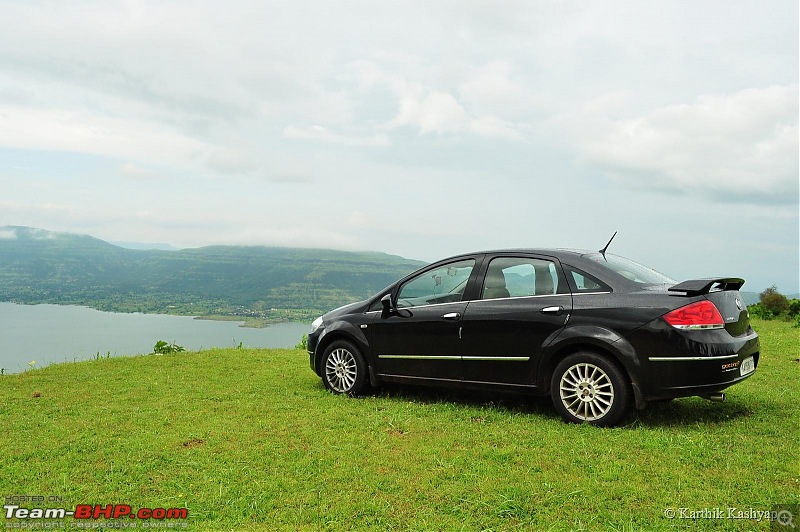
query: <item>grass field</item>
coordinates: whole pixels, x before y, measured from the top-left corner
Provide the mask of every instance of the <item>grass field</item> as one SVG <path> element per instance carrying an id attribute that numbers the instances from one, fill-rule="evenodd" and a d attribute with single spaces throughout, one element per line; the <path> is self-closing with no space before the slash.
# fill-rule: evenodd
<path id="1" fill-rule="evenodd" d="M 308 367 L 306 354 L 295 350 L 220 350 L 61 364 L 0 378 L 0 496 L 36 495 L 65 498 L 67 510 L 79 504 L 125 504 L 138 507 L 189 508 L 187 522 L 126 520 L 120 524 L 188 525 L 189 530 L 260 529 L 594 530 L 769 529 L 768 521 L 666 518 L 671 508 L 678 514 L 706 509 L 770 510 L 775 504 L 800 503 L 800 456 L 798 452 L 799 330 L 784 322 L 755 322 L 762 341 L 762 359 L 755 376 L 729 390 L 726 404 L 694 398 L 678 400 L 635 414 L 623 428 L 605 429 L 563 423 L 547 400 L 491 396 L 393 387 L 359 400 L 330 395 Z M 22 507 L 58 507 L 56 502 Z"/>

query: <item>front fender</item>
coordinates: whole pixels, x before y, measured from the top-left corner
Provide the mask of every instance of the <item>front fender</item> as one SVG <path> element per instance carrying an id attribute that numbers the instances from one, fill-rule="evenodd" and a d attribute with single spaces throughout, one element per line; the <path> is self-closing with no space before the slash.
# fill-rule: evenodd
<path id="1" fill-rule="evenodd" d="M 331 342 L 341 339 L 349 341 L 355 344 L 367 361 L 369 360 L 369 342 L 363 330 L 358 326 L 349 322 L 343 321 L 337 321 L 325 325 L 325 329 L 320 336 L 315 349 L 315 367 L 318 373 L 320 361 L 325 350 Z"/>

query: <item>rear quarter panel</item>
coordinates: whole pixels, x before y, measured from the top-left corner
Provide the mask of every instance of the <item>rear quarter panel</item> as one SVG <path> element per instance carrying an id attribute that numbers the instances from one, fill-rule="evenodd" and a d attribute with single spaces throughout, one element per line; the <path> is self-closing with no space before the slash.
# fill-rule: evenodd
<path id="1" fill-rule="evenodd" d="M 642 357 L 640 347 L 630 340 L 630 336 L 637 330 L 673 309 L 686 303 L 688 299 L 661 292 L 643 291 L 631 293 L 622 292 L 573 294 L 573 309 L 566 327 L 545 351 L 540 362 L 539 373 L 539 386 L 546 390 L 549 386 L 549 373 L 566 354 L 583 349 L 607 352 L 626 370 L 632 381 L 637 393 L 642 381 L 648 381 L 643 372 L 646 359 Z"/>

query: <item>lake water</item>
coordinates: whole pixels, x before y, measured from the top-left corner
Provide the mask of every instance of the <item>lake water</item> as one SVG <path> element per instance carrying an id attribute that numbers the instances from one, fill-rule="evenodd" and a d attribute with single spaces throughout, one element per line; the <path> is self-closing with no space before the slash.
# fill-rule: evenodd
<path id="1" fill-rule="evenodd" d="M 188 317 L 162 315 L 107 313 L 83 307 L 51 305 L 20 305 L 0 302 L 0 368 L 4 368 L 6 373 L 15 373 L 28 369 L 30 361 L 35 361 L 35 367 L 43 367 L 50 363 L 88 359 L 99 353 L 104 356 L 109 352 L 114 356 L 150 353 L 158 340 L 176 343 L 191 351 L 216 347 L 234 347 L 242 343 L 244 347 L 294 347 L 309 330 L 309 325 L 301 323 L 285 323 L 272 325 L 263 329 L 241 328 L 239 322 L 226 322 L 199 320 Z"/>

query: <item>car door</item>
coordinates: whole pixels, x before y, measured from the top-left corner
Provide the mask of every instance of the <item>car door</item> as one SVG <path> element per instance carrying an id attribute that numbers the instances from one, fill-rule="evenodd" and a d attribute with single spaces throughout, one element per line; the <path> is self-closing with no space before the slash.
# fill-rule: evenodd
<path id="1" fill-rule="evenodd" d="M 477 298 L 469 303 L 463 318 L 462 349 L 464 380 L 478 382 L 492 382 L 511 385 L 534 386 L 536 381 L 536 370 L 542 351 L 563 329 L 572 307 L 572 296 L 557 260 L 550 257 L 526 255 L 509 256 L 501 255 L 486 261 L 481 273 L 482 286 Z"/>
<path id="2" fill-rule="evenodd" d="M 376 372 L 381 375 L 454 380 L 462 379 L 460 326 L 468 302 L 463 300 L 466 288 L 474 278 L 476 259 L 472 257 L 462 258 L 455 261 L 434 266 L 401 283 L 392 293 L 395 309 L 391 312 L 378 314 L 371 325 L 371 342 Z"/>

